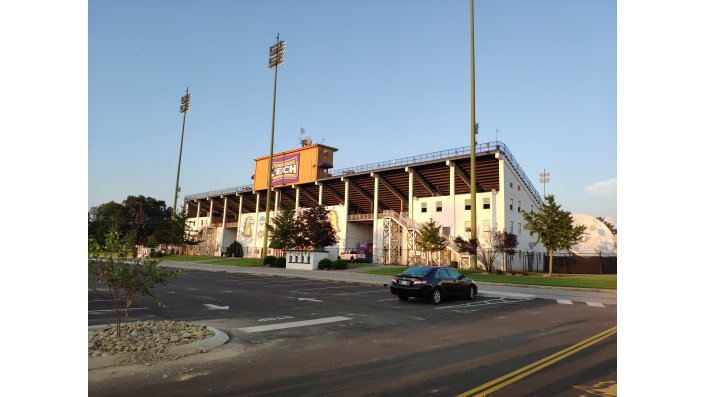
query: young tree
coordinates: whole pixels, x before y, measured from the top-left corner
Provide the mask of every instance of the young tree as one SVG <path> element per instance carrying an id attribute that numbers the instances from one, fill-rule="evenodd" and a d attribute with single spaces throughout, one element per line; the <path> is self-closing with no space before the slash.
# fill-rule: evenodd
<path id="1" fill-rule="evenodd" d="M 493 231 L 482 232 L 482 244 L 478 244 L 477 252 L 478 260 L 484 264 L 488 273 L 492 273 L 494 262 L 501 252 L 499 249 L 500 243 L 500 232 Z"/>
<path id="2" fill-rule="evenodd" d="M 280 212 L 272 221 L 272 225 L 267 225 L 270 240 L 269 247 L 277 249 L 288 249 L 295 245 L 294 238 L 296 234 L 296 215 L 294 205 L 290 202 L 282 205 Z"/>
<path id="3" fill-rule="evenodd" d="M 158 266 L 158 260 L 146 260 L 128 259 L 123 237 L 115 226 L 105 238 L 107 245 L 102 251 L 107 254 L 103 256 L 92 256 L 88 261 L 89 273 L 93 279 L 107 288 L 113 301 L 116 324 L 120 333 L 120 319 L 119 302 L 121 298 L 125 297 L 124 318 L 124 323 L 127 324 L 128 318 L 128 309 L 132 304 L 133 298 L 140 295 L 153 297 L 159 306 L 164 306 L 155 296 L 153 290 L 157 284 L 165 285 L 173 278 L 182 274 L 181 269 L 171 269 Z M 89 242 L 89 249 L 91 254 L 97 253 L 95 243 Z"/>
<path id="4" fill-rule="evenodd" d="M 418 242 L 421 250 L 427 253 L 427 259 L 430 252 L 431 257 L 435 252 L 439 252 L 445 249 L 449 241 L 442 237 L 441 232 L 440 234 L 441 225 L 437 226 L 435 220 L 431 219 L 421 227 Z"/>
<path id="5" fill-rule="evenodd" d="M 555 203 L 555 199 L 553 195 L 549 195 L 539 211 L 528 213 L 522 210 L 522 215 L 526 223 L 523 227 L 530 231 L 531 235 L 536 234 L 539 242 L 542 243 L 549 254 L 549 277 L 552 273 L 553 253 L 558 250 L 569 248 L 578 242 L 584 233 L 586 228 L 582 225 L 574 226 L 572 217 L 570 212 L 561 210 L 561 206 Z"/>
<path id="6" fill-rule="evenodd" d="M 476 238 L 471 238 L 467 240 L 460 236 L 457 236 L 453 241 L 457 248 L 458 252 L 462 253 L 466 253 L 469 255 L 477 255 L 478 242 Z"/>
<path id="7" fill-rule="evenodd" d="M 319 249 L 336 244 L 338 240 L 337 235 L 331 223 L 328 218 L 328 213 L 324 206 L 320 205 L 315 206 L 304 210 L 296 219 L 295 235 L 294 240 L 295 244 L 300 247 L 311 247 L 315 249 Z"/>
<path id="8" fill-rule="evenodd" d="M 514 255 L 515 249 L 518 245 L 518 240 L 517 235 L 510 232 L 503 231 L 497 233 L 498 243 L 497 248 L 500 252 L 504 254 L 505 264 L 506 266 L 506 255 L 510 255 L 510 259 Z"/>

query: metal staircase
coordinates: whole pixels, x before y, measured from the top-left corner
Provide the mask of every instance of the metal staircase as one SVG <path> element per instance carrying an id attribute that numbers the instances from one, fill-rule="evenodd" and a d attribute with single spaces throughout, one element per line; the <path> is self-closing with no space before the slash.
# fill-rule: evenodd
<path id="1" fill-rule="evenodd" d="M 386 210 L 382 212 L 383 224 L 383 255 L 382 260 L 383 264 L 402 264 L 401 245 L 402 234 L 405 230 L 407 234 L 406 244 L 407 254 L 407 266 L 419 266 L 423 264 L 423 258 L 414 254 L 418 249 L 417 241 L 420 234 L 421 224 L 409 218 L 406 213 L 399 213 L 393 210 Z M 431 265 L 437 266 L 450 263 L 454 256 L 458 259 L 462 263 L 462 255 L 459 251 L 455 243 L 444 235 L 443 237 L 448 243 L 445 250 L 437 254 L 431 255 Z"/>

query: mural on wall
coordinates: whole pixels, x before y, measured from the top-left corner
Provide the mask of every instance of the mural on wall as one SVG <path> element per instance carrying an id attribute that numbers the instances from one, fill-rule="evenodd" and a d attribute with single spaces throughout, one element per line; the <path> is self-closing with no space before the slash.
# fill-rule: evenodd
<path id="1" fill-rule="evenodd" d="M 254 218 L 251 216 L 247 216 L 249 217 L 245 218 L 242 236 L 247 237 L 252 237 L 253 235 Z"/>
<path id="2" fill-rule="evenodd" d="M 335 232 L 338 233 L 341 231 L 339 221 L 339 216 L 336 210 L 331 210 L 329 211 L 328 212 L 328 219 L 331 224 L 332 225 Z"/>

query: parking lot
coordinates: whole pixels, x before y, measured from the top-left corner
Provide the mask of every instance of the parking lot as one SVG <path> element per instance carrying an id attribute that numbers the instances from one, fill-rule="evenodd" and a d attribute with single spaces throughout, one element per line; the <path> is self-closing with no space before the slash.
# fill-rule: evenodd
<path id="1" fill-rule="evenodd" d="M 425 300 L 400 301 L 383 286 L 273 276 L 189 270 L 171 285 L 157 288 L 156 295 L 168 308 L 161 308 L 150 299 L 138 298 L 130 311 L 130 319 L 166 319 L 208 323 L 229 334 L 232 340 L 215 351 L 157 366 L 145 371 L 123 373 L 137 382 L 120 381 L 120 370 L 114 370 L 110 377 L 94 376 L 88 387 L 102 395 L 111 395 L 117 382 L 121 384 L 120 394 L 153 392 L 172 395 L 203 395 L 203 387 L 213 390 L 213 395 L 429 395 L 457 395 L 616 325 L 616 305 L 590 305 L 584 302 L 560 302 L 556 300 L 486 296 L 480 286 L 480 295 L 474 300 L 447 300 L 436 306 Z M 616 381 L 616 339 L 615 335 L 610 344 L 583 356 L 579 364 L 565 360 L 566 367 L 581 365 L 582 379 L 566 378 L 565 384 L 555 385 L 555 373 L 550 383 L 552 395 L 581 395 L 575 386 L 589 386 L 602 381 Z M 89 285 L 89 325 L 109 323 L 113 320 L 110 303 L 99 286 Z M 525 395 L 526 391 L 545 392 L 547 385 L 540 382 L 530 388 L 506 389 L 492 395 Z M 173 374 L 185 365 L 201 375 L 177 382 Z M 390 376 L 406 378 L 404 385 L 389 385 Z M 560 372 L 561 365 L 556 364 L 551 370 Z M 523 381 L 528 386 L 535 376 Z"/>

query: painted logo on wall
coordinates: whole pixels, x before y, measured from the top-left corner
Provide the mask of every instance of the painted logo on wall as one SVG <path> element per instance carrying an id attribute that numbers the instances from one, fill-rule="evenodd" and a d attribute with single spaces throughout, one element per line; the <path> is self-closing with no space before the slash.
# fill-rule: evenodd
<path id="1" fill-rule="evenodd" d="M 272 162 L 272 186 L 276 186 L 299 182 L 299 176 L 300 154 L 296 152 L 296 154 L 282 156 L 274 158 Z"/>
<path id="2" fill-rule="evenodd" d="M 335 232 L 339 232 L 341 231 L 339 225 L 339 217 L 336 210 L 330 210 L 328 213 L 328 220 L 330 221 L 333 228 Z"/>
<path id="3" fill-rule="evenodd" d="M 250 216 L 246 218 L 244 222 L 244 226 L 242 235 L 246 237 L 252 237 L 253 235 L 254 217 Z"/>

